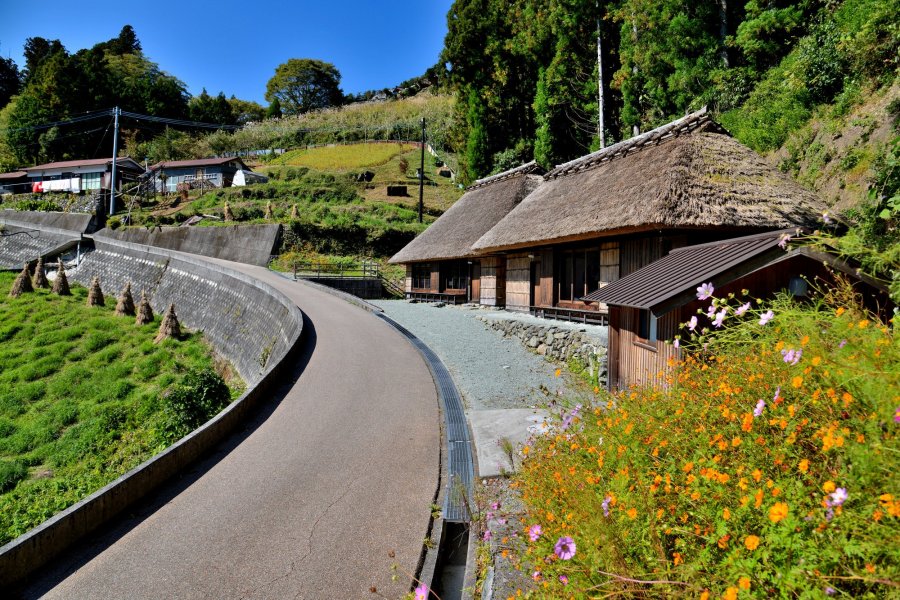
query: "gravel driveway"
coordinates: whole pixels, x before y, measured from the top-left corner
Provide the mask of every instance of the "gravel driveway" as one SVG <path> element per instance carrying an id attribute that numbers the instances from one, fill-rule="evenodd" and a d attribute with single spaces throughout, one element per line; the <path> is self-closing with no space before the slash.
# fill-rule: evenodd
<path id="1" fill-rule="evenodd" d="M 487 329 L 475 316 L 486 314 L 485 309 L 454 306 L 438 306 L 426 303 L 411 303 L 401 300 L 384 300 L 372 302 L 384 310 L 386 314 L 417 336 L 437 353 L 450 371 L 468 409 L 479 410 L 529 408 L 541 405 L 559 393 L 571 395 L 564 378 L 555 376 L 556 365 L 529 351 L 516 340 L 502 337 L 498 332 Z"/>

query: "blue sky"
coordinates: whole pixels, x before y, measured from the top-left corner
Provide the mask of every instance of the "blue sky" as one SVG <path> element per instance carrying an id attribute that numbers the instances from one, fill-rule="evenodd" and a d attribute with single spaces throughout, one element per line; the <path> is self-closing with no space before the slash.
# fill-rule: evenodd
<path id="1" fill-rule="evenodd" d="M 207 3 L 159 1 L 151 3 L 55 0 L 0 0 L 0 55 L 11 58 L 24 67 L 22 50 L 26 37 L 58 38 L 71 53 L 117 36 L 123 25 L 132 24 L 147 56 L 165 71 L 186 83 L 191 94 L 198 95 L 204 86 L 211 95 L 220 92 L 264 104 L 265 85 L 278 65 L 290 58 L 314 58 L 333 63 L 342 74 L 341 88 L 347 93 L 390 87 L 421 73 L 437 62 L 446 32 L 446 14 L 453 0 L 297 0 L 293 2 L 224 0 Z"/>

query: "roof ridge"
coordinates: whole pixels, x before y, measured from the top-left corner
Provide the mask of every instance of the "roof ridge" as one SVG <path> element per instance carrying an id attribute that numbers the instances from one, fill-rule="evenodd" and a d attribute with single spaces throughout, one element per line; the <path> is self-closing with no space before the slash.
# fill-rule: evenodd
<path id="1" fill-rule="evenodd" d="M 533 160 L 526 163 L 495 175 L 476 180 L 472 185 L 467 188 L 467 191 L 478 188 L 503 180 L 522 174 L 529 174 L 542 168 Z"/>
<path id="2" fill-rule="evenodd" d="M 545 179 L 548 180 L 586 169 L 617 158 L 621 158 L 634 151 L 638 151 L 648 146 L 655 146 L 666 140 L 707 127 L 711 126 L 718 132 L 728 134 L 727 130 L 713 120 L 705 105 L 700 109 L 683 117 L 646 132 L 586 155 L 559 165 L 545 175 Z"/>

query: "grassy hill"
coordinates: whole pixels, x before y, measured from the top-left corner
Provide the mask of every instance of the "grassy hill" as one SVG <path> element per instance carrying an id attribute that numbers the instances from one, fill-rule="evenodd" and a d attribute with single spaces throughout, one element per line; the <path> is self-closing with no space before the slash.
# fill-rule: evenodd
<path id="1" fill-rule="evenodd" d="M 217 360 L 200 333 L 189 333 L 179 340 L 168 339 L 156 345 L 153 341 L 160 324 L 159 316 L 152 324 L 136 327 L 133 318 L 113 315 L 114 300 L 105 307 L 86 307 L 87 289 L 73 285 L 71 297 L 60 297 L 41 289 L 14 299 L 6 296 L 16 275 L 12 273 L 0 273 L 0 488 L 0 545 L 5 543 L 95 491 L 158 452 L 180 435 L 172 429 L 172 413 L 166 399 L 182 384 L 187 372 L 213 368 Z M 222 364 L 219 369 L 231 379 L 234 398 L 243 384 Z"/>
<path id="2" fill-rule="evenodd" d="M 284 251 L 301 252 L 313 261 L 327 255 L 366 257 L 386 259 L 400 249 L 458 199 L 463 192 L 450 178 L 441 174 L 440 160 L 425 152 L 424 223 L 418 223 L 418 181 L 416 170 L 420 160 L 420 150 L 415 144 L 382 142 L 325 146 L 294 150 L 254 166 L 257 170 L 271 177 L 267 184 L 189 193 L 187 199 L 174 195 L 158 197 L 140 207 L 133 206 L 129 217 L 135 226 L 146 226 L 178 224 L 194 216 L 212 216 L 203 225 L 224 225 L 226 202 L 235 223 L 281 222 L 286 230 Z M 407 196 L 387 196 L 388 185 L 407 185 Z M 111 223 L 114 228 L 122 221 L 116 217 Z M 367 171 L 371 174 L 369 182 L 363 176 Z"/>

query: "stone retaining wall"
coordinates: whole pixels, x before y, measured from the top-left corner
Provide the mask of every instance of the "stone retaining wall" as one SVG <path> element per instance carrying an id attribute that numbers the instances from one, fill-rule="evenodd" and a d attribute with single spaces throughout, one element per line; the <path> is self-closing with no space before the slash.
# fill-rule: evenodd
<path id="1" fill-rule="evenodd" d="M 0 223 L 6 223 L 26 227 L 30 225 L 48 232 L 58 233 L 63 232 L 69 233 L 74 232 L 77 239 L 79 233 L 88 233 L 93 225 L 93 214 L 33 211 L 18 211 L 5 209 L 0 212 Z"/>
<path id="2" fill-rule="evenodd" d="M 541 322 L 478 316 L 477 318 L 490 328 L 502 333 L 504 337 L 516 338 L 524 345 L 538 354 L 560 362 L 565 362 L 574 357 L 587 366 L 599 370 L 599 381 L 602 385 L 607 379 L 607 345 L 606 336 L 595 333 L 589 333 L 587 329 L 563 325 L 555 326 Z M 599 331 L 601 327 L 591 327 Z"/>
<path id="3" fill-rule="evenodd" d="M 290 299 L 266 284 L 240 273 L 172 252 L 108 240 L 99 243 L 96 251 L 89 254 L 72 278 L 84 284 L 95 273 L 104 279 L 103 288 L 112 301 L 125 280 L 131 280 L 138 291 L 143 287 L 152 292 L 154 310 L 159 311 L 169 302 L 175 302 L 182 321 L 189 327 L 202 329 L 217 350 L 234 364 L 249 386 L 244 394 L 207 423 L 155 456 L 95 493 L 58 514 L 0 549 L 0 589 L 13 585 L 34 573 L 87 534 L 114 518 L 203 455 L 248 421 L 260 405 L 268 400 L 298 355 L 303 329 L 303 315 Z"/>

